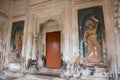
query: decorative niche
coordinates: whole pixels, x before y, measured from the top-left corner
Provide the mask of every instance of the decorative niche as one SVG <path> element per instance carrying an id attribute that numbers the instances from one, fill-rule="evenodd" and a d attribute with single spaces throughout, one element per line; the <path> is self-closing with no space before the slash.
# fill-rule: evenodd
<path id="1" fill-rule="evenodd" d="M 106 59 L 107 55 L 106 57 L 106 38 L 105 31 L 104 20 L 102 6 L 97 6 L 93 7 L 81 9 L 78 10 L 78 24 L 79 40 L 79 49 L 80 53 L 79 51 L 81 57 L 86 59 L 84 60 L 91 63 L 93 63 L 103 62 L 103 59 Z"/>
<path id="2" fill-rule="evenodd" d="M 11 35 L 10 48 L 10 58 L 12 62 L 16 62 L 14 61 L 20 62 L 21 61 L 22 53 L 22 46 L 23 38 L 22 40 L 23 36 L 24 26 L 24 21 L 20 21 L 16 22 L 13 22 L 12 27 Z"/>

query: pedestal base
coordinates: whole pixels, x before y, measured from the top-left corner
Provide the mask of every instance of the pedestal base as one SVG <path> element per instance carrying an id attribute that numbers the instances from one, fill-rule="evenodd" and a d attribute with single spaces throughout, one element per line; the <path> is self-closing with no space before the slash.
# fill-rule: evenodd
<path id="1" fill-rule="evenodd" d="M 81 79 L 84 80 L 109 80 L 109 75 L 108 64 L 106 63 L 82 63 L 84 64 L 80 64 L 82 65 L 81 74 Z"/>
<path id="2" fill-rule="evenodd" d="M 84 62 L 85 63 L 81 63 L 81 65 L 88 67 L 88 66 L 93 67 L 108 67 L 109 63 L 107 62 L 96 63 L 92 63 Z"/>
<path id="3" fill-rule="evenodd" d="M 83 76 L 82 75 L 81 80 L 109 80 L 109 77 L 103 77 L 91 76 Z"/>

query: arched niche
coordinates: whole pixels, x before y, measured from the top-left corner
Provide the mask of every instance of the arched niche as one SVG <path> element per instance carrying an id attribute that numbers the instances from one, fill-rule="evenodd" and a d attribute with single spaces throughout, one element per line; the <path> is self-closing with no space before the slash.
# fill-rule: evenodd
<path id="1" fill-rule="evenodd" d="M 60 31 L 61 33 L 61 53 L 62 51 L 62 38 L 63 34 L 62 36 L 63 30 L 62 32 L 62 27 L 57 20 L 53 19 L 46 19 L 48 20 L 44 20 L 41 24 L 40 22 L 39 30 L 38 43 L 39 48 L 38 46 L 39 55 L 40 54 L 46 56 L 46 33 L 51 32 Z"/>

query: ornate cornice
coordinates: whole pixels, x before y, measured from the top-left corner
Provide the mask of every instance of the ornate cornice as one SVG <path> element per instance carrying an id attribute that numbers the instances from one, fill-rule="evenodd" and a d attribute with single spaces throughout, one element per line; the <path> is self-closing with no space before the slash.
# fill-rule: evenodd
<path id="1" fill-rule="evenodd" d="M 89 2 L 94 1 L 101 1 L 99 0 L 75 0 L 76 5 L 77 4 Z"/>
<path id="2" fill-rule="evenodd" d="M 26 15 L 24 14 L 18 14 L 20 15 L 16 15 L 11 18 L 13 19 L 21 17 L 24 17 Z"/>
<path id="3" fill-rule="evenodd" d="M 0 10 L 0 16 L 4 17 L 5 18 L 9 18 L 7 14 L 4 12 Z"/>
<path id="4" fill-rule="evenodd" d="M 34 4 L 29 5 L 31 6 L 35 6 L 41 4 L 52 1 L 50 0 L 44 0 L 46 1 L 41 1 L 41 2 Z"/>

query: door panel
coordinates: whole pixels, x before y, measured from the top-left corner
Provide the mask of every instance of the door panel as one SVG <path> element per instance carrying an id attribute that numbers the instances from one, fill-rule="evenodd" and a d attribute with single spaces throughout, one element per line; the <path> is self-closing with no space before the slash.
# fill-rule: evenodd
<path id="1" fill-rule="evenodd" d="M 60 56 L 61 50 L 60 52 L 61 49 L 61 45 L 60 47 L 61 43 L 61 38 L 60 40 L 61 36 L 60 38 L 61 34 L 60 36 L 60 31 L 56 32 L 51 32 L 46 34 L 46 67 L 49 68 L 61 68 L 61 54 Z"/>

